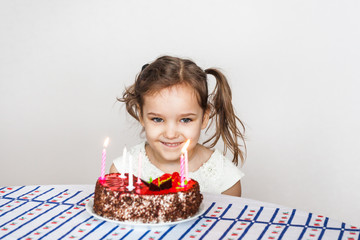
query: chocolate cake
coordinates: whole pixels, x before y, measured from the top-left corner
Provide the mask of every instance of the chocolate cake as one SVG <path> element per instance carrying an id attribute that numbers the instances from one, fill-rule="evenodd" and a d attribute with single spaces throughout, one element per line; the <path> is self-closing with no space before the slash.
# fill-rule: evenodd
<path id="1" fill-rule="evenodd" d="M 140 184 L 137 183 L 137 178 L 132 175 L 135 188 L 131 192 L 127 189 L 129 177 L 127 173 L 125 178 L 121 178 L 119 173 L 106 174 L 104 179 L 98 179 L 95 189 L 94 203 L 93 208 L 95 213 L 103 217 L 114 220 L 144 223 L 172 222 L 187 218 L 195 215 L 198 211 L 203 198 L 198 182 L 191 179 L 183 186 L 180 185 L 180 175 L 176 172 L 172 174 L 165 174 L 149 183 L 142 180 Z"/>

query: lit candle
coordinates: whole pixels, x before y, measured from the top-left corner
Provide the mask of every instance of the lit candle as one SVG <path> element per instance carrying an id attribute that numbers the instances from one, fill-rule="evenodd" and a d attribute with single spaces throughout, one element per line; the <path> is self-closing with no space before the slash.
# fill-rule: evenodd
<path id="1" fill-rule="evenodd" d="M 142 154 L 140 151 L 138 158 L 138 173 L 137 184 L 141 184 L 142 183 L 141 180 L 141 172 L 142 158 Z"/>
<path id="2" fill-rule="evenodd" d="M 185 159 L 183 152 L 180 157 L 180 173 L 181 187 L 184 187 L 185 186 L 184 181 L 184 175 Z"/>
<path id="3" fill-rule="evenodd" d="M 133 184 L 133 176 L 132 171 L 133 173 L 132 164 L 132 159 L 133 161 L 131 154 L 129 157 L 129 166 L 128 177 L 129 179 L 127 188 L 130 192 L 131 191 L 135 188 Z"/>
<path id="4" fill-rule="evenodd" d="M 109 141 L 109 137 L 107 137 L 104 142 L 102 154 L 102 158 L 101 171 L 101 178 L 102 180 L 105 179 L 105 174 L 106 158 L 106 148 L 108 145 Z"/>
<path id="5" fill-rule="evenodd" d="M 188 139 L 185 144 L 183 148 L 182 147 L 182 152 L 184 155 L 184 163 L 185 173 L 185 177 L 186 181 L 189 181 L 188 170 L 188 153 L 187 149 L 190 143 L 190 139 Z"/>
<path id="6" fill-rule="evenodd" d="M 189 177 L 188 174 L 189 176 L 188 171 L 188 153 L 187 150 L 184 154 L 185 162 L 185 177 L 186 181 L 189 181 Z"/>
<path id="7" fill-rule="evenodd" d="M 127 152 L 126 145 L 123 150 L 122 163 L 122 167 L 120 177 L 122 178 L 126 178 L 125 173 L 126 160 Z"/>

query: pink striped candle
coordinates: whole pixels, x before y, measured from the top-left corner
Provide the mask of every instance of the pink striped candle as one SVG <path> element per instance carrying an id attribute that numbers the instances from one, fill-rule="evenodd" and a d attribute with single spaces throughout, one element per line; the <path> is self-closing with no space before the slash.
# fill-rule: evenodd
<path id="1" fill-rule="evenodd" d="M 185 178 L 187 182 L 189 181 L 188 170 L 188 153 L 187 149 L 190 143 L 190 139 L 188 139 L 184 145 L 181 151 L 182 151 L 182 155 L 184 155 L 184 161 L 183 159 L 184 163 L 185 173 Z"/>
<path id="2" fill-rule="evenodd" d="M 184 176 L 185 160 L 184 154 L 181 154 L 180 159 L 180 175 L 181 183 L 181 187 L 184 187 L 185 186 L 184 179 L 185 177 Z"/>
<path id="3" fill-rule="evenodd" d="M 185 162 L 185 178 L 187 182 L 189 181 L 189 177 L 188 174 L 189 176 L 188 171 L 189 173 L 188 168 L 188 153 L 186 150 L 184 154 Z"/>
<path id="4" fill-rule="evenodd" d="M 102 180 L 105 179 L 105 174 L 106 158 L 106 148 L 108 145 L 109 141 L 109 137 L 107 137 L 104 142 L 102 154 L 102 158 L 101 171 L 101 178 Z"/>

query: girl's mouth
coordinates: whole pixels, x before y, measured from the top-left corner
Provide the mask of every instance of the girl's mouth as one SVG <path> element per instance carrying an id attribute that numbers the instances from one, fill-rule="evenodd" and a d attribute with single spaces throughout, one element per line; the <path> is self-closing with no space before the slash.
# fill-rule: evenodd
<path id="1" fill-rule="evenodd" d="M 165 142 L 161 142 L 162 144 L 168 147 L 170 147 L 174 148 L 179 146 L 183 143 L 178 142 L 174 143 Z"/>

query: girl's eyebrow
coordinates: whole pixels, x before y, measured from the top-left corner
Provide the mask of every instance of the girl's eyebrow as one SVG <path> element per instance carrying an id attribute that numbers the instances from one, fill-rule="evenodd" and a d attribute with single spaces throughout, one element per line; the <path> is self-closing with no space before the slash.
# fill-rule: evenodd
<path id="1" fill-rule="evenodd" d="M 147 114 L 147 115 L 160 116 L 161 116 L 161 114 L 150 112 L 148 113 Z"/>
<path id="2" fill-rule="evenodd" d="M 186 114 L 181 114 L 180 117 L 185 117 L 196 116 L 196 114 L 194 113 L 184 113 Z"/>

